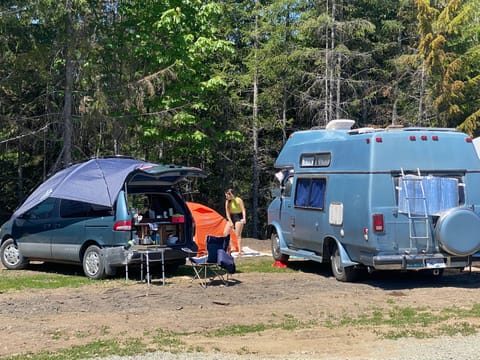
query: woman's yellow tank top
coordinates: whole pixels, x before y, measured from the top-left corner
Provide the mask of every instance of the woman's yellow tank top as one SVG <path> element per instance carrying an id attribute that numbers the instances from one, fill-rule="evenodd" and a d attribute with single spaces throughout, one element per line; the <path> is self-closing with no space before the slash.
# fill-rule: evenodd
<path id="1" fill-rule="evenodd" d="M 241 213 L 242 211 L 240 205 L 239 198 L 237 197 L 231 200 L 229 204 L 231 213 Z"/>

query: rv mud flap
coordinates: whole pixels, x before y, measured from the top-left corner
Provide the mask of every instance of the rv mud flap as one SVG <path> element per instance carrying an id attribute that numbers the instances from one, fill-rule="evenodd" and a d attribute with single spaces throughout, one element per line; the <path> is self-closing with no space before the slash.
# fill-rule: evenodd
<path id="1" fill-rule="evenodd" d="M 354 266 L 360 264 L 352 261 L 342 245 L 337 241 L 336 241 L 339 252 L 341 263 L 340 261 L 340 265 L 344 268 Z"/>

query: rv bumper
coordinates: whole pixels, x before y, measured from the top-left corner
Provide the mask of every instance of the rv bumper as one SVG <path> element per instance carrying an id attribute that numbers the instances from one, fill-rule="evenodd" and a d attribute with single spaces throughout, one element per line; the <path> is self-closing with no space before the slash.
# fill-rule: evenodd
<path id="1" fill-rule="evenodd" d="M 472 261 L 470 256 L 459 257 L 447 256 L 440 254 L 421 255 L 415 254 L 417 255 L 389 255 L 373 256 L 373 268 L 380 270 L 420 270 L 429 269 L 452 268 L 462 268 L 471 265 Z"/>

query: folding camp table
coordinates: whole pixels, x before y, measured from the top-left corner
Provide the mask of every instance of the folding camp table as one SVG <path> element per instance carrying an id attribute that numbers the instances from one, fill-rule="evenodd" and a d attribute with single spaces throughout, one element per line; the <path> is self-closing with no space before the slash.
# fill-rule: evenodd
<path id="1" fill-rule="evenodd" d="M 141 279 L 143 282 L 144 276 L 144 272 L 143 268 L 145 263 L 146 269 L 146 277 L 147 285 L 150 286 L 151 277 L 150 274 L 150 262 L 156 262 L 161 261 L 162 267 L 162 284 L 165 285 L 165 259 L 164 255 L 165 251 L 171 250 L 171 248 L 165 246 L 153 245 L 136 245 L 130 249 L 132 256 L 136 254 L 140 254 L 141 274 Z M 155 254 L 160 254 L 160 259 L 152 259 L 151 256 Z M 126 279 L 128 282 L 128 260 L 126 263 Z"/>

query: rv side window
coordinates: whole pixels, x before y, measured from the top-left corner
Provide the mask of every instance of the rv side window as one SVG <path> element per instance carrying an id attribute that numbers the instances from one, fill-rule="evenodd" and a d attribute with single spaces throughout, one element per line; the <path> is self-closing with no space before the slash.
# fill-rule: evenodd
<path id="1" fill-rule="evenodd" d="M 331 159 L 331 154 L 329 153 L 318 153 L 314 154 L 302 154 L 301 156 L 300 163 L 300 167 L 327 167 L 330 165 Z"/>
<path id="2" fill-rule="evenodd" d="M 326 185 L 326 179 L 322 178 L 298 178 L 297 181 L 295 201 L 295 206 L 300 207 L 305 207 L 318 209 L 323 210 L 324 208 L 325 191 Z"/>

